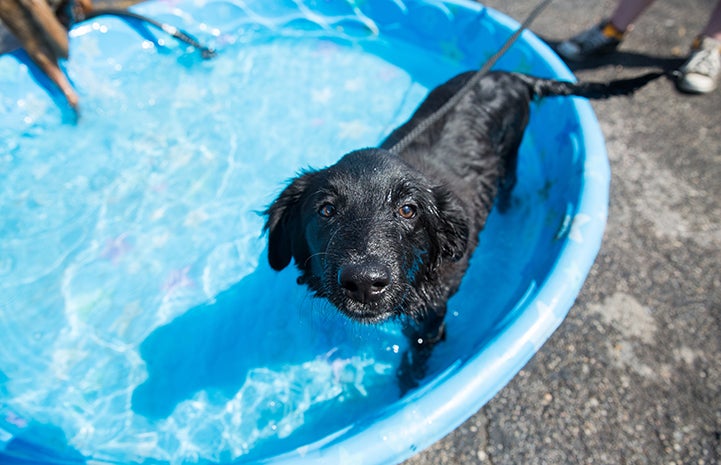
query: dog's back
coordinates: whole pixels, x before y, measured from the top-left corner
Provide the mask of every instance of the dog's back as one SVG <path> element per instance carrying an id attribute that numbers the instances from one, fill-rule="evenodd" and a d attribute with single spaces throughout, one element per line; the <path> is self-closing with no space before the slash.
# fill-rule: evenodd
<path id="1" fill-rule="evenodd" d="M 408 144 L 399 156 L 430 178 L 452 187 L 459 197 L 467 201 L 466 210 L 470 217 L 477 217 L 476 223 L 480 229 L 498 194 L 499 182 L 510 189 L 514 183 L 516 154 L 530 114 L 529 102 L 532 98 L 530 87 L 510 73 L 490 73 L 475 86 L 450 110 Z M 469 72 L 457 76 L 433 90 L 408 122 L 398 128 L 382 143 L 381 148 L 389 149 L 436 111 L 471 79 L 474 73 Z M 502 208 L 508 203 L 503 200 L 498 200 Z"/>
<path id="2" fill-rule="evenodd" d="M 505 72 L 492 72 L 485 75 L 473 88 L 469 89 L 465 97 L 412 142 L 403 152 L 413 152 L 412 145 L 417 144 L 415 150 L 422 149 L 436 141 L 446 130 L 452 130 L 457 121 L 471 119 L 475 128 L 491 129 L 495 126 L 502 131 L 507 127 L 515 129 L 515 122 L 524 120 L 523 116 L 528 114 L 528 105 L 532 99 L 559 96 L 576 96 L 592 99 L 604 99 L 616 96 L 630 95 L 650 82 L 666 74 L 662 72 L 652 72 L 637 77 L 606 82 L 574 82 L 543 78 L 519 73 Z M 470 71 L 458 75 L 433 89 L 407 122 L 393 131 L 382 143 L 380 147 L 391 150 L 417 126 L 429 118 L 457 93 L 465 91 L 464 86 L 474 77 L 475 72 Z M 472 119 L 474 110 L 488 115 L 490 119 Z M 502 144 L 504 140 L 498 133 L 486 134 L 497 143 Z"/>
<path id="3" fill-rule="evenodd" d="M 530 115 L 530 102 L 535 99 L 558 96 L 578 96 L 593 99 L 601 99 L 622 95 L 629 95 L 664 73 L 650 73 L 634 78 L 601 83 L 589 82 L 576 83 L 536 77 L 517 73 L 493 72 L 487 74 L 472 87 L 459 102 L 403 148 L 399 156 L 431 178 L 440 180 L 460 193 L 461 198 L 474 199 L 466 208 L 480 230 L 494 202 L 501 211 L 510 205 L 510 194 L 516 182 L 517 153 Z M 428 118 L 434 118 L 435 114 L 455 93 L 464 91 L 464 87 L 474 76 L 475 72 L 467 72 L 456 76 L 433 90 L 408 121 L 397 129 L 381 144 L 381 148 L 391 149 Z"/>

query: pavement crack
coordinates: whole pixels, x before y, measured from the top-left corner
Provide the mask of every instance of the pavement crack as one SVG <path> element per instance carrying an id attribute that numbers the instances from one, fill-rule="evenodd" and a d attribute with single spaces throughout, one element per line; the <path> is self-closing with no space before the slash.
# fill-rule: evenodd
<path id="1" fill-rule="evenodd" d="M 484 447 L 478 452 L 479 458 L 482 463 L 490 465 L 495 465 L 493 454 L 491 453 L 490 438 L 490 418 L 484 414 L 481 414 L 482 418 L 481 422 L 485 439 Z"/>

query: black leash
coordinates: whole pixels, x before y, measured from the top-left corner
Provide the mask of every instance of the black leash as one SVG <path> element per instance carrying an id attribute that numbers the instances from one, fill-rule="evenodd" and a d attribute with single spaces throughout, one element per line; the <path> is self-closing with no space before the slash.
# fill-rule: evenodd
<path id="1" fill-rule="evenodd" d="M 463 87 L 437 110 L 421 122 L 404 137 L 393 145 L 389 150 L 393 153 L 398 154 L 407 148 L 416 138 L 439 120 L 466 95 L 507 51 L 517 40 L 522 33 L 551 2 L 553 0 L 542 0 L 531 12 L 523 22 L 496 53 L 486 61 L 484 65 L 471 77 Z"/>
<path id="2" fill-rule="evenodd" d="M 176 27 L 166 23 L 162 23 L 151 18 L 132 12 L 128 10 L 111 8 L 101 8 L 99 9 L 94 9 L 84 15 L 84 19 L 90 19 L 104 15 L 108 15 L 135 20 L 149 24 L 162 31 L 200 51 L 201 55 L 204 59 L 208 59 L 213 58 L 216 54 L 215 50 L 203 45 L 194 37 L 188 33 Z"/>

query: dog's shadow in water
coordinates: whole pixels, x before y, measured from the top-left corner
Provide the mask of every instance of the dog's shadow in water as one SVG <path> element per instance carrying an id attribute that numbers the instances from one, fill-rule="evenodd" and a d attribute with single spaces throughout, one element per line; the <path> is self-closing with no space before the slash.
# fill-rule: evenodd
<path id="1" fill-rule="evenodd" d="M 277 316 L 278 310 L 268 307 L 274 303 L 266 295 L 278 290 L 275 282 L 283 280 L 266 265 L 261 264 L 255 271 L 221 293 L 212 301 L 198 305 L 151 333 L 140 346 L 140 353 L 146 364 L 148 379 L 134 390 L 131 406 L 135 412 L 150 418 L 165 418 L 171 414 L 176 405 L 193 397 L 196 392 L 203 390 L 213 391 L 229 398 L 241 387 L 250 369 L 270 364 L 278 354 L 271 353 L 267 341 L 279 336 L 273 331 L 291 331 L 287 328 L 297 323 L 298 315 L 295 310 L 287 308 L 288 316 L 282 327 L 273 328 L 269 321 Z M 287 359 L 294 354 L 303 357 L 302 351 L 286 351 L 284 355 L 286 364 L 299 360 Z M 280 290 L 284 295 L 292 298 L 297 295 L 297 289 Z M 287 287 L 295 284 L 284 282 Z"/>
<path id="2" fill-rule="evenodd" d="M 354 344 L 358 342 L 357 352 L 362 352 L 366 342 L 379 347 L 386 343 L 384 334 L 372 328 L 358 328 L 331 308 L 324 300 L 313 298 L 305 287 L 296 285 L 296 271 L 290 268 L 280 273 L 273 271 L 262 259 L 256 270 L 217 296 L 213 301 L 196 306 L 150 334 L 140 345 L 140 353 L 145 362 L 148 375 L 146 381 L 134 390 L 132 397 L 132 411 L 151 419 L 166 419 L 181 402 L 192 399 L 200 391 L 206 391 L 209 397 L 231 400 L 243 386 L 250 371 L 257 368 L 281 369 L 287 365 L 297 365 L 327 356 L 335 360 L 358 355 Z"/>

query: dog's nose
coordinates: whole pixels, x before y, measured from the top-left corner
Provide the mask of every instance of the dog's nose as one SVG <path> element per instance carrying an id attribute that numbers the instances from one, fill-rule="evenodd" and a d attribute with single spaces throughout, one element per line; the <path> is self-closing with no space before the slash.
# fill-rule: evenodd
<path id="1" fill-rule="evenodd" d="M 377 300 L 391 282 L 391 275 L 388 267 L 378 264 L 353 264 L 344 266 L 339 272 L 338 279 L 341 287 L 350 298 L 362 303 L 368 303 Z"/>

